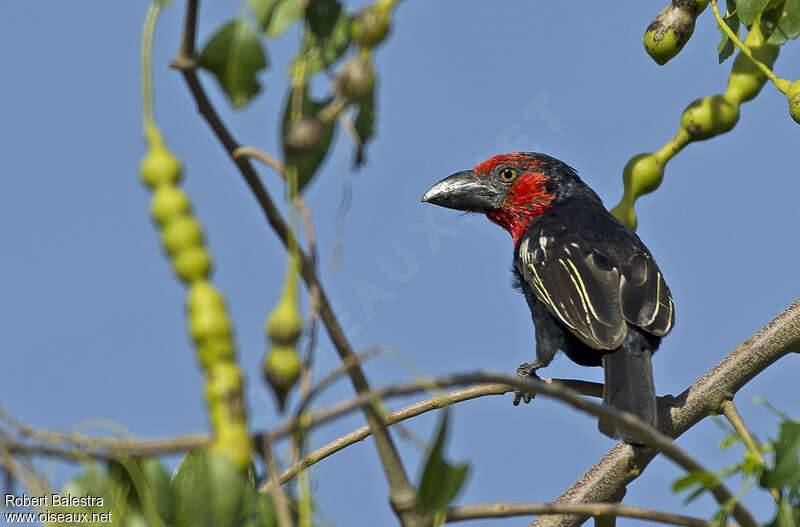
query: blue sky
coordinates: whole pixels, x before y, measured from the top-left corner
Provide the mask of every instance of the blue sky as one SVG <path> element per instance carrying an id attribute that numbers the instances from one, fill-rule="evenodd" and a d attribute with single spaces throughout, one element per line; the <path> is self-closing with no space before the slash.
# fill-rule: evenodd
<path id="1" fill-rule="evenodd" d="M 376 358 L 365 368 L 374 385 L 409 380 L 413 375 L 489 369 L 511 371 L 534 356 L 532 323 L 523 298 L 510 288 L 511 237 L 489 221 L 421 204 L 420 197 L 433 182 L 497 153 L 520 150 L 544 151 L 574 166 L 611 208 L 621 195 L 621 169 L 632 155 L 657 149 L 676 132 L 682 109 L 695 98 L 723 92 L 731 62 L 718 67 L 715 47 L 719 37 L 710 10 L 699 17 L 696 33 L 678 58 L 660 68 L 643 52 L 641 34 L 662 5 L 631 1 L 613 10 L 603 3 L 442 0 L 403 2 L 397 11 L 392 35 L 375 56 L 380 80 L 378 138 L 369 148 L 367 166 L 353 174 L 351 144 L 341 133 L 325 166 L 306 194 L 319 238 L 321 276 L 357 349 L 380 343 L 396 350 L 396 356 Z M 136 436 L 155 437 L 206 430 L 201 379 L 185 329 L 182 287 L 172 276 L 148 217 L 149 194 L 138 182 L 136 169 L 143 152 L 139 90 L 139 40 L 146 2 L 4 3 L 0 25 L 5 75 L 0 87 L 0 142 L 6 169 L 0 200 L 0 324 L 4 337 L 0 403 L 30 425 L 65 430 L 91 419 L 114 420 Z M 731 133 L 688 147 L 669 163 L 662 188 L 639 201 L 639 233 L 658 260 L 675 298 L 677 322 L 653 362 L 658 393 L 676 395 L 793 301 L 800 291 L 797 150 L 800 129 L 788 116 L 785 98 L 768 84 L 758 98 L 742 107 L 740 122 Z M 197 113 L 180 76 L 166 67 L 178 44 L 183 6 L 176 3 L 160 18 L 154 49 L 157 122 L 186 167 L 185 188 L 192 198 L 217 264 L 214 279 L 230 301 L 241 363 L 248 373 L 247 398 L 253 425 L 261 428 L 281 421 L 258 373 L 265 347 L 261 323 L 277 300 L 286 255 L 228 158 Z M 453 413 L 450 457 L 472 463 L 471 478 L 458 503 L 551 501 L 613 445 L 588 417 L 544 398 L 515 409 L 508 394 L 460 404 Z M 320 509 L 338 525 L 395 525 L 387 500 L 387 489 L 371 439 L 317 464 L 311 474 Z M 268 47 L 272 66 L 261 78 L 265 90 L 247 111 L 234 112 L 208 74 L 201 77 L 238 140 L 277 154 L 276 125 L 286 86 L 285 67 L 297 44 L 296 31 Z M 736 399 L 747 422 L 762 434 L 775 434 L 775 417 L 751 399 L 757 394 L 797 417 L 798 360 L 788 357 L 744 388 Z M 681 471 L 660 458 L 628 489 L 626 504 L 680 510 L 680 499 L 668 490 Z M 678 441 L 712 468 L 735 462 L 741 451 L 717 452 L 720 430 L 707 419 Z M 198 34 L 202 43 L 237 8 L 220 0 L 203 2 Z M 548 376 L 601 380 L 600 368 L 581 368 L 562 357 L 541 373 Z M 311 443 L 317 447 L 363 424 L 355 414 L 316 430 Z M 800 53 L 792 41 L 774 66 L 782 77 L 797 79 Z M 318 375 L 336 366 L 336 355 L 323 331 L 317 353 Z M 402 456 L 415 479 L 422 457 L 412 445 L 397 437 Z M 430 413 L 407 424 L 421 437 L 430 437 L 436 417 Z M 761 521 L 770 519 L 770 502 L 764 495 L 746 500 Z M 715 504 L 705 496 L 684 511 L 709 517 Z M 319 403 L 348 397 L 353 390 L 342 380 Z M 276 175 L 262 168 L 262 178 L 275 197 L 282 193 Z M 75 469 L 57 464 L 57 486 Z M 492 525 L 525 525 L 527 518 L 492 521 Z M 390 401 L 393 409 L 416 399 Z"/>

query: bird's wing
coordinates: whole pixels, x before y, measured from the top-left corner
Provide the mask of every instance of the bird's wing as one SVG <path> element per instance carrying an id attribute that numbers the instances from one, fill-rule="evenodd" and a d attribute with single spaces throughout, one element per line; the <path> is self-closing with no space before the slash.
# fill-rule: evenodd
<path id="1" fill-rule="evenodd" d="M 562 225 L 557 229 L 538 228 L 527 232 L 520 241 L 516 262 L 517 269 L 538 298 L 556 318 L 569 328 L 576 337 L 594 349 L 615 349 L 621 345 L 627 332 L 626 321 L 660 337 L 669 333 L 674 321 L 673 305 L 669 290 L 659 269 L 649 252 L 636 235 L 611 219 L 597 218 L 601 225 L 584 222 L 584 228 L 565 230 Z"/>
<path id="2" fill-rule="evenodd" d="M 596 349 L 613 349 L 622 344 L 627 330 L 620 303 L 620 278 L 618 270 L 612 266 L 606 266 L 607 259 L 595 259 L 595 253 L 580 246 L 577 238 L 570 236 L 568 241 L 559 236 L 552 236 L 542 233 L 537 237 L 523 237 L 520 243 L 517 261 L 517 269 L 540 301 L 545 304 L 549 312 L 570 329 L 572 333 L 589 346 Z"/>
<path id="3" fill-rule="evenodd" d="M 620 288 L 620 303 L 623 315 L 627 321 L 658 337 L 663 337 L 671 330 L 674 324 L 674 307 L 670 291 L 660 270 L 650 254 L 646 250 L 629 253 L 628 258 L 624 259 L 620 258 L 619 264 L 621 273 Z"/>

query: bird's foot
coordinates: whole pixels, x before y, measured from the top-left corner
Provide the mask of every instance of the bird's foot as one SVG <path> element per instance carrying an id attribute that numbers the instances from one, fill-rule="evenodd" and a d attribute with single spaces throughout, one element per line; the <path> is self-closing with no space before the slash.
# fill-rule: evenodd
<path id="1" fill-rule="evenodd" d="M 526 380 L 530 380 L 532 378 L 538 379 L 536 372 L 542 365 L 537 361 L 521 364 L 517 369 L 517 375 Z M 525 392 L 515 388 L 514 393 L 513 405 L 518 406 L 521 400 L 527 404 L 536 396 L 533 393 Z"/>

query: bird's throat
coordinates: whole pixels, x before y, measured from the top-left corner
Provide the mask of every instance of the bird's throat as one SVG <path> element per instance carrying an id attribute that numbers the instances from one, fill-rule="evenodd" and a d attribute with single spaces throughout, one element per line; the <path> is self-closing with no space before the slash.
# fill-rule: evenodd
<path id="1" fill-rule="evenodd" d="M 552 206 L 555 196 L 546 191 L 545 184 L 548 178 L 537 173 L 529 173 L 521 176 L 515 185 L 510 188 L 501 208 L 486 212 L 489 220 L 501 226 L 510 233 L 514 241 L 515 246 L 524 233 L 531 221 Z"/>

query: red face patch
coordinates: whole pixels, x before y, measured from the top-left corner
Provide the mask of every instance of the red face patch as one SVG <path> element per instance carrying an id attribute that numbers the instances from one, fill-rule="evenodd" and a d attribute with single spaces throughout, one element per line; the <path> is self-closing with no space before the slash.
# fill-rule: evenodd
<path id="1" fill-rule="evenodd" d="M 476 174 L 487 178 L 495 168 L 501 165 L 509 165 L 520 171 L 520 175 L 508 189 L 503 204 L 500 209 L 487 212 L 486 216 L 493 222 L 499 225 L 509 232 L 516 244 L 532 219 L 539 215 L 551 206 L 555 196 L 547 192 L 545 184 L 550 178 L 539 170 L 546 165 L 543 161 L 531 158 L 523 153 L 514 153 L 497 155 L 479 164 L 473 169 Z"/>

